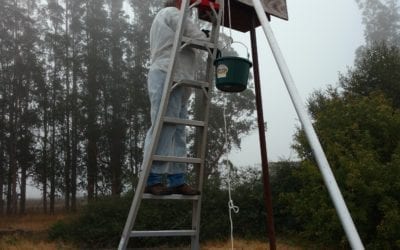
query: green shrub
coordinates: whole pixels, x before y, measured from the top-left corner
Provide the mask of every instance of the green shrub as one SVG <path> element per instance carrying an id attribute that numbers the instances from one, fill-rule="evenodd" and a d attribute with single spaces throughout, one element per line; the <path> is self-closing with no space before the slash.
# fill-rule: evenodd
<path id="1" fill-rule="evenodd" d="M 58 222 L 52 226 L 49 232 L 49 237 L 52 239 L 62 239 L 67 241 L 71 241 L 83 247 L 97 248 L 102 247 L 111 247 L 117 245 L 127 216 L 132 195 L 128 195 L 121 198 L 114 197 L 102 198 L 89 203 L 80 213 L 77 217 L 68 221 L 62 221 Z"/>
<path id="2" fill-rule="evenodd" d="M 54 224 L 51 227 L 48 233 L 49 237 L 51 240 L 60 239 L 67 240 L 71 240 L 69 236 L 70 236 L 70 225 L 72 225 L 64 221 L 59 221 Z"/>
<path id="3" fill-rule="evenodd" d="M 98 248 L 116 247 L 120 239 L 132 200 L 132 193 L 119 198 L 103 198 L 91 202 L 73 219 L 58 222 L 51 227 L 49 234 L 50 239 L 61 239 L 75 243 L 81 247 Z M 192 201 L 160 200 L 143 200 L 139 210 L 134 230 L 186 229 L 191 228 L 192 212 Z M 239 214 L 233 214 L 235 236 L 253 238 L 265 235 L 265 214 L 262 205 L 262 193 L 259 188 L 260 183 L 255 183 L 246 182 L 245 185 L 237 185 L 236 189 L 232 191 L 234 202 L 242 208 Z M 221 189 L 217 184 L 208 183 L 203 190 L 200 237 L 201 241 L 214 240 L 224 240 L 229 238 L 230 230 L 228 207 L 228 193 L 226 189 Z M 164 245 L 175 246 L 187 245 L 191 243 L 189 237 L 153 238 L 130 238 L 129 247 L 133 244 L 145 247 L 151 247 Z M 256 191 L 253 185 L 257 185 Z"/>

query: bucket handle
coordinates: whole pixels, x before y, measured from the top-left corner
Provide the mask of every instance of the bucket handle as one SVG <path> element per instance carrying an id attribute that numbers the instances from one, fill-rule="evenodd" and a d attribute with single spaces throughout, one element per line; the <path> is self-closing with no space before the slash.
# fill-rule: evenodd
<path id="1" fill-rule="evenodd" d="M 247 59 L 249 60 L 250 56 L 248 47 L 243 43 L 239 41 L 233 41 L 232 38 L 231 39 L 228 43 L 227 45 L 222 48 L 222 50 L 221 50 L 218 49 L 217 52 L 216 58 L 218 58 L 222 57 L 222 51 L 223 50 L 229 47 L 233 44 L 236 43 L 240 44 L 245 47 L 247 55 Z"/>

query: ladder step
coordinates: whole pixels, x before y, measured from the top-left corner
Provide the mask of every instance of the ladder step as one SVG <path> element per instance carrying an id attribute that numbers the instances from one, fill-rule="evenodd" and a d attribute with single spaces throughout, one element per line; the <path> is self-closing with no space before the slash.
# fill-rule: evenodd
<path id="1" fill-rule="evenodd" d="M 155 195 L 144 193 L 142 197 L 144 199 L 153 199 L 170 200 L 199 200 L 199 195 L 181 195 L 177 194 L 167 195 Z"/>
<path id="2" fill-rule="evenodd" d="M 202 163 L 202 160 L 199 158 L 178 157 L 174 156 L 168 156 L 154 155 L 153 158 L 154 161 L 172 162 L 185 163 L 191 163 L 198 164 Z"/>
<path id="3" fill-rule="evenodd" d="M 183 119 L 172 117 L 164 117 L 164 122 L 169 123 L 185 125 L 192 126 L 203 127 L 205 126 L 205 122 L 204 121 L 192 120 L 187 119 Z"/>
<path id="4" fill-rule="evenodd" d="M 189 87 L 198 88 L 207 88 L 211 85 L 210 84 L 209 82 L 193 80 L 189 80 L 185 79 L 186 80 L 181 80 L 177 82 L 176 81 L 176 85 L 181 85 Z"/>
<path id="5" fill-rule="evenodd" d="M 196 232 L 195 230 L 160 230 L 156 231 L 131 231 L 130 236 L 131 237 L 151 237 L 158 236 L 162 237 L 177 236 L 193 236 L 197 233 Z"/>
<path id="6" fill-rule="evenodd" d="M 196 49 L 204 50 L 209 51 L 207 50 L 212 50 L 218 46 L 211 42 L 206 40 L 202 40 L 194 39 L 186 37 L 182 37 L 182 46 L 189 46 Z"/>

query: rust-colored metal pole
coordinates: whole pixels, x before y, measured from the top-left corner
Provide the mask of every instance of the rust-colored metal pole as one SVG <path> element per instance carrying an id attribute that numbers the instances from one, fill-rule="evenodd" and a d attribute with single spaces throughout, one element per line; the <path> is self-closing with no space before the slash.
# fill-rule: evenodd
<path id="1" fill-rule="evenodd" d="M 266 143 L 264 122 L 263 113 L 260 80 L 258 62 L 257 48 L 255 24 L 256 19 L 256 15 L 254 13 L 252 20 L 252 26 L 250 30 L 251 44 L 253 64 L 253 68 L 255 85 L 256 103 L 260 145 L 262 165 L 262 173 L 264 189 L 264 204 L 266 208 L 267 214 L 267 227 L 270 249 L 272 250 L 276 250 L 276 242 L 274 225 L 271 192 L 269 178 L 269 172 Z"/>

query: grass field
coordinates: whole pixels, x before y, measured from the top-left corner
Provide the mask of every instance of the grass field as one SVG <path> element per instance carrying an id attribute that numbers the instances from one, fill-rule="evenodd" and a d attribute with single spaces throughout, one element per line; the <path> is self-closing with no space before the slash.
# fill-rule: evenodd
<path id="1" fill-rule="evenodd" d="M 20 215 L 4 216 L 0 217 L 0 250 L 29 250 L 27 249 L 36 250 L 65 249 L 76 249 L 75 247 L 67 245 L 61 242 L 50 242 L 47 238 L 47 229 L 54 223 L 59 220 L 66 218 L 67 215 L 60 213 L 52 215 L 48 215 L 37 213 L 34 213 L 21 216 Z"/>
<path id="2" fill-rule="evenodd" d="M 54 223 L 59 220 L 64 219 L 72 215 L 67 215 L 64 213 L 58 213 L 54 215 L 48 215 L 36 213 L 20 216 L 4 216 L 0 217 L 0 250 L 51 250 L 55 249 L 66 250 L 79 249 L 79 247 L 61 242 L 53 242 L 48 240 L 46 230 Z M 248 241 L 240 239 L 235 239 L 234 244 L 234 250 L 265 250 L 269 249 L 268 243 L 259 241 Z M 202 244 L 201 249 L 204 250 L 216 250 L 231 249 L 231 241 L 219 242 L 214 241 Z M 301 248 L 278 242 L 277 249 L 282 250 L 298 250 L 303 248 Z"/>
<path id="3" fill-rule="evenodd" d="M 239 239 L 235 239 L 234 242 L 234 249 L 237 250 L 270 250 L 269 245 L 267 242 L 255 241 L 250 241 Z M 208 242 L 202 245 L 201 248 L 203 250 L 220 250 L 231 249 L 231 244 L 230 240 L 225 242 Z M 280 250 L 299 250 L 303 249 L 301 248 L 278 242 L 277 245 L 277 249 Z"/>

